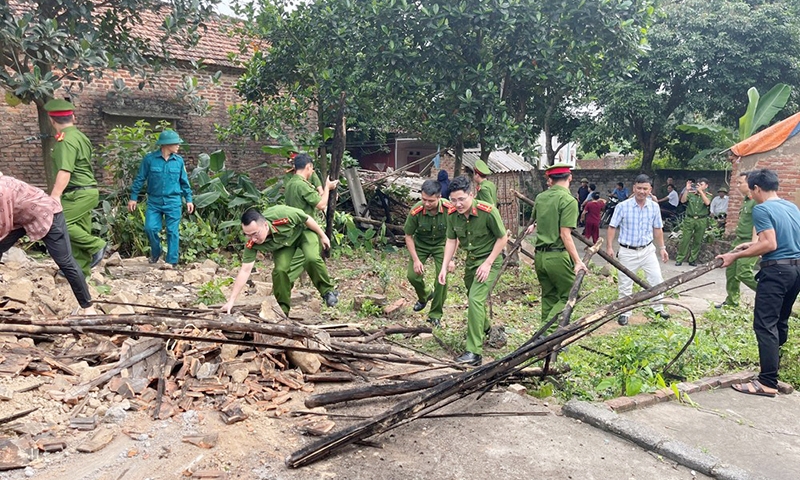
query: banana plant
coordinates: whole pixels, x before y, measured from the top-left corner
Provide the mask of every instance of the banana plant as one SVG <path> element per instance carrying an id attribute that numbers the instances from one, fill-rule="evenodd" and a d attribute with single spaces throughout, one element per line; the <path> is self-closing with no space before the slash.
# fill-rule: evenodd
<path id="1" fill-rule="evenodd" d="M 751 136 L 760 128 L 770 123 L 775 116 L 786 104 L 791 93 L 791 86 L 782 83 L 776 85 L 761 98 L 756 87 L 752 87 L 747 91 L 749 101 L 747 109 L 745 113 L 739 120 L 739 141 L 742 141 Z"/>

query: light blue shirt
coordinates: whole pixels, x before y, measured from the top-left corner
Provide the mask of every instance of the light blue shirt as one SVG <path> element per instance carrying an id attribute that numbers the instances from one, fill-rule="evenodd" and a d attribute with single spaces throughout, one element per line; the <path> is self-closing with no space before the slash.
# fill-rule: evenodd
<path id="1" fill-rule="evenodd" d="M 633 247 L 645 246 L 653 241 L 653 228 L 663 228 L 663 224 L 659 205 L 648 197 L 645 201 L 645 206 L 639 207 L 634 196 L 617 205 L 609 225 L 620 230 L 618 243 Z"/>
<path id="2" fill-rule="evenodd" d="M 796 259 L 800 258 L 800 212 L 795 204 L 783 199 L 764 202 L 755 206 L 752 213 L 754 226 L 758 234 L 768 230 L 775 230 L 777 249 L 762 256 L 762 261 L 767 260 Z"/>

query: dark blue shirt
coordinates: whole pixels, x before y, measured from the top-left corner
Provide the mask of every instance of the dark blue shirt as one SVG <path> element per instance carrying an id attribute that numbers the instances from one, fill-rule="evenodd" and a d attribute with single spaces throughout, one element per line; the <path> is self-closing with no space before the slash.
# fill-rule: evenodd
<path id="1" fill-rule="evenodd" d="M 615 188 L 612 193 L 612 195 L 615 195 L 619 200 L 621 202 L 627 199 L 629 195 L 629 191 L 625 188 L 621 189 Z"/>
<path id="2" fill-rule="evenodd" d="M 776 250 L 763 255 L 761 260 L 800 259 L 800 211 L 796 205 L 783 199 L 765 201 L 755 206 L 752 212 L 754 226 L 758 234 L 767 230 L 775 230 L 777 245 Z"/>
<path id="3" fill-rule="evenodd" d="M 130 199 L 136 201 L 146 179 L 147 182 L 148 202 L 156 204 L 179 204 L 182 196 L 188 204 L 192 202 L 192 192 L 185 166 L 184 161 L 180 155 L 173 154 L 165 161 L 160 149 L 149 153 L 143 158 L 137 175 L 132 185 Z"/>

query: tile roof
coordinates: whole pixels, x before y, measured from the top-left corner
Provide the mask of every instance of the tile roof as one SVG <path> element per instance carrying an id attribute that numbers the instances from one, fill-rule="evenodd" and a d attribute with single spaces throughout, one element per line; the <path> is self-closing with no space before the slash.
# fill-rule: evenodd
<path id="1" fill-rule="evenodd" d="M 493 173 L 524 172 L 532 171 L 536 168 L 529 163 L 527 163 L 521 155 L 515 153 L 500 151 L 493 151 L 486 162 Z M 462 157 L 463 165 L 474 170 L 475 161 L 480 160 L 480 149 L 465 149 Z"/>

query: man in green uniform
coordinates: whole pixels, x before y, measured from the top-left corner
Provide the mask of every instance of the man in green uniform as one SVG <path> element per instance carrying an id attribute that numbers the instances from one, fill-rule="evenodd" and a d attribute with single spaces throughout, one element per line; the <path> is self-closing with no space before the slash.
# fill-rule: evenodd
<path id="1" fill-rule="evenodd" d="M 295 156 L 294 161 L 294 174 L 286 178 L 284 195 L 286 205 L 297 208 L 313 218 L 316 211 L 326 209 L 330 191 L 337 187 L 339 181 L 331 181 L 328 177 L 322 195 L 311 182 L 310 178 L 315 177 L 313 162 L 308 154 L 302 153 Z M 306 242 L 316 246 L 316 254 L 310 257 L 305 255 L 305 251 L 296 251 L 289 270 L 289 279 L 292 286 L 303 270 L 307 270 L 322 262 L 317 234 L 309 230 L 305 230 L 302 234 Z M 328 275 L 320 284 L 314 283 L 329 307 L 335 306 L 338 301 L 338 295 Z"/>
<path id="2" fill-rule="evenodd" d="M 738 306 L 740 298 L 740 282 L 755 291 L 757 286 L 753 270 L 759 257 L 744 257 L 734 260 L 726 269 L 726 286 L 727 296 L 723 303 L 717 304 L 715 308 L 721 308 L 725 306 Z M 749 196 L 750 192 L 747 181 L 748 172 L 743 172 L 739 174 L 736 186 L 738 191 L 744 198 L 739 214 L 739 218 L 735 231 L 735 235 L 732 247 L 749 242 L 756 242 L 758 238 L 754 228 L 752 212 L 756 202 Z"/>
<path id="3" fill-rule="evenodd" d="M 475 199 L 496 206 L 497 204 L 497 188 L 495 184 L 487 178 L 491 175 L 491 171 L 486 163 L 482 160 L 477 160 L 475 165 L 473 178 L 476 186 L 476 192 Z"/>
<path id="4" fill-rule="evenodd" d="M 507 234 L 498 211 L 493 205 L 475 199 L 470 180 L 465 176 L 459 176 L 452 181 L 450 187 L 450 198 L 452 205 L 448 212 L 445 252 L 438 276 L 438 283 L 445 286 L 447 282 L 447 268 L 459 246 L 466 250 L 466 261 L 464 282 L 468 293 L 466 352 L 457 358 L 455 362 L 476 366 L 481 364 L 484 337 L 491 327 L 487 313 L 486 302 L 490 288 L 499 273 L 502 262 L 499 256 L 507 243 Z"/>
<path id="5" fill-rule="evenodd" d="M 690 179 L 687 183 L 679 201 L 687 205 L 684 219 L 681 225 L 682 237 L 677 256 L 675 265 L 679 266 L 688 258 L 690 266 L 696 266 L 705 230 L 708 226 L 709 207 L 711 199 L 706 192 L 708 185 L 707 179 L 701 177 L 695 185 Z"/>
<path id="6" fill-rule="evenodd" d="M 267 209 L 263 215 L 255 209 L 249 209 L 241 217 L 243 234 L 248 238 L 242 258 L 242 264 L 235 280 L 230 298 L 222 308 L 222 311 L 229 313 L 236 299 L 246 284 L 252 271 L 258 251 L 272 252 L 274 265 L 272 273 L 273 293 L 282 310 L 287 314 L 290 309 L 292 285 L 289 279 L 289 270 L 292 258 L 298 249 L 302 250 L 307 259 L 317 257 L 317 261 L 310 261 L 307 270 L 314 285 L 319 291 L 322 285 L 330 283 L 326 266 L 319 256 L 317 243 L 309 243 L 303 233 L 307 228 L 318 235 L 323 247 L 329 250 L 331 242 L 318 224 L 309 216 L 298 209 L 282 205 L 276 205 Z"/>
<path id="7" fill-rule="evenodd" d="M 423 310 L 432 299 L 431 307 L 428 316 L 428 321 L 434 325 L 439 326 L 443 313 L 443 305 L 445 301 L 447 292 L 447 284 L 442 285 L 435 281 L 433 291 L 427 290 L 424 277 L 424 265 L 429 257 L 433 257 L 437 274 L 441 270 L 444 254 L 446 239 L 448 212 L 453 205 L 448 201 L 441 199 L 441 186 L 438 181 L 430 179 L 424 182 L 421 188 L 421 201 L 414 205 L 407 217 L 404 228 L 405 241 L 410 257 L 407 272 L 407 278 L 415 290 L 418 299 L 412 309 L 416 312 Z M 452 261 L 448 265 L 447 271 L 454 272 L 455 266 Z"/>
<path id="8" fill-rule="evenodd" d="M 570 194 L 569 185 L 572 178 L 570 166 L 566 164 L 555 164 L 547 169 L 546 173 L 550 188 L 536 196 L 533 212 L 533 223 L 526 231 L 526 235 L 536 231 L 535 250 L 535 268 L 542 291 L 541 310 L 543 323 L 549 321 L 565 307 L 576 274 L 581 270 L 588 271 L 578 254 L 571 235 L 572 229 L 576 228 L 578 217 L 578 201 Z"/>
<path id="9" fill-rule="evenodd" d="M 52 154 L 57 174 L 50 196 L 60 201 L 67 226 L 73 256 L 86 277 L 90 278 L 91 268 L 103 260 L 107 243 L 92 234 L 92 210 L 99 204 L 99 193 L 91 165 L 92 147 L 88 138 L 74 126 L 74 106 L 68 101 L 55 99 L 46 103 L 44 107 L 56 132 L 56 141 Z"/>

